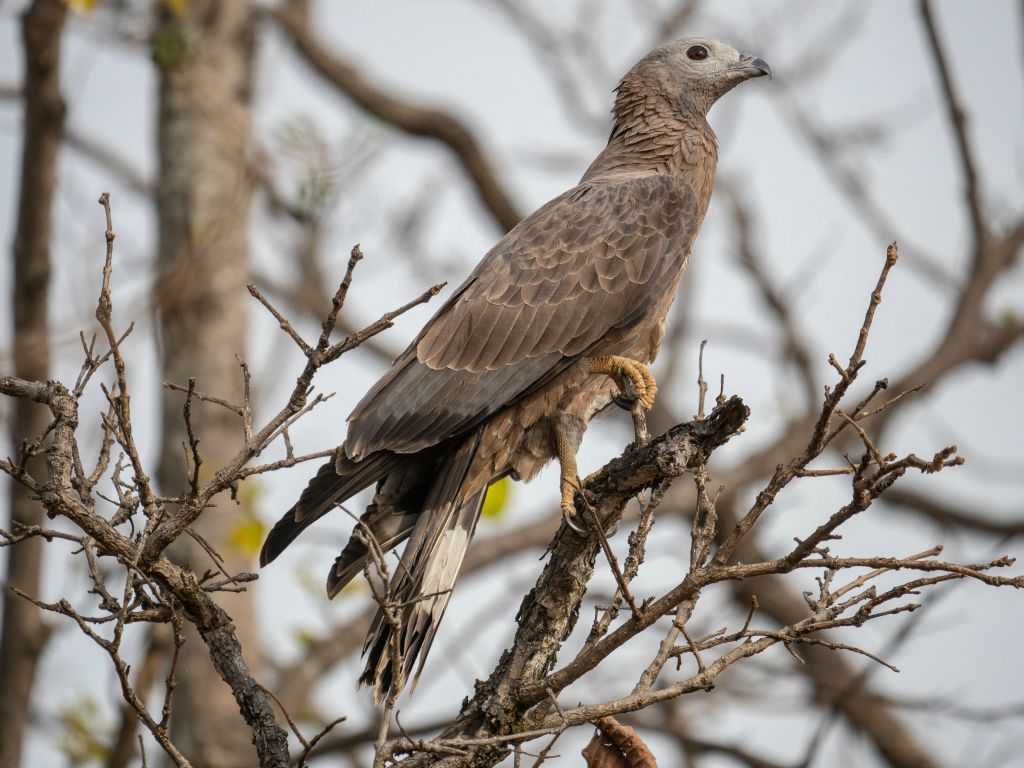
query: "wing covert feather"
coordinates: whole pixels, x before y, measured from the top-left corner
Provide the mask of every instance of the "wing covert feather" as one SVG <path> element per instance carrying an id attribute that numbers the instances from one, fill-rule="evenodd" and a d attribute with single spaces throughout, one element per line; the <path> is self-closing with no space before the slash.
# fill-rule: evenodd
<path id="1" fill-rule="evenodd" d="M 684 266 L 697 229 L 698 204 L 687 181 L 667 175 L 648 175 L 611 181 L 582 184 L 548 203 L 511 230 L 485 257 L 459 289 L 433 317 L 388 374 L 363 399 L 352 414 L 345 451 L 354 458 L 382 449 L 403 453 L 416 451 L 466 430 L 558 374 L 586 350 L 600 350 L 602 342 L 625 339 L 673 285 Z"/>

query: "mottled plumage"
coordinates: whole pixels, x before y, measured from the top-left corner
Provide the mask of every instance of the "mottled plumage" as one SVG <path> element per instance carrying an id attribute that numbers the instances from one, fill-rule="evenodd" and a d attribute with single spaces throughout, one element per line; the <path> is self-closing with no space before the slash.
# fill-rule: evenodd
<path id="1" fill-rule="evenodd" d="M 269 534 L 260 561 L 268 564 L 309 524 L 363 488 L 376 482 L 377 492 L 327 578 L 331 597 L 364 567 L 369 537 L 385 552 L 409 537 L 399 565 L 391 567 L 390 596 L 400 605 L 403 678 L 410 676 L 418 656 L 421 667 L 446 607 L 489 484 L 506 475 L 528 480 L 556 455 L 562 464 L 563 508 L 569 507 L 576 476 L 574 455 L 589 419 L 609 402 L 628 370 L 642 371 L 652 386 L 644 400 L 653 399 L 653 382 L 641 364 L 654 360 L 664 332 L 664 321 L 710 199 L 718 148 L 704 115 L 717 98 L 744 79 L 769 72 L 766 65 L 716 41 L 689 38 L 660 47 L 639 62 L 619 84 L 610 141 L 578 185 L 543 206 L 516 226 L 492 249 L 351 414 L 346 440 Z M 367 639 L 368 662 L 361 681 L 374 684 L 379 699 L 395 682 L 390 626 L 379 611 Z"/>

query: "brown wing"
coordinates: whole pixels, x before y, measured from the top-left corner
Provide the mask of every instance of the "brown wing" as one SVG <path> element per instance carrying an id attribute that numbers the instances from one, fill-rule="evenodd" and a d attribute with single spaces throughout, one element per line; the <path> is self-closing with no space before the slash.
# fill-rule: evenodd
<path id="1" fill-rule="evenodd" d="M 582 184 L 548 203 L 511 230 L 486 256 L 449 301 L 437 313 L 385 377 L 360 402 L 351 416 L 345 451 L 354 459 L 382 450 L 406 453 L 417 451 L 464 431 L 547 382 L 584 353 L 594 354 L 630 336 L 674 284 L 686 261 L 697 227 L 697 201 L 688 183 L 674 176 L 651 175 L 610 182 Z"/>

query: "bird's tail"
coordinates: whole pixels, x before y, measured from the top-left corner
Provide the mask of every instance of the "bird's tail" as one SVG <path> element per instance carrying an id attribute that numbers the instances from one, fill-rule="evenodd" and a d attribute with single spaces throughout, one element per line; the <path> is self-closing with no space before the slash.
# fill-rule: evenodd
<path id="1" fill-rule="evenodd" d="M 372 484 L 392 470 L 401 461 L 400 457 L 388 452 L 378 452 L 358 462 L 351 461 L 345 455 L 343 449 L 339 449 L 331 460 L 321 466 L 316 475 L 311 480 L 294 506 L 288 510 L 270 531 L 260 553 L 260 566 L 266 566 L 280 555 L 302 531 L 337 505 Z"/>
<path id="2" fill-rule="evenodd" d="M 447 605 L 479 516 L 486 492 L 486 484 L 478 488 L 467 488 L 467 481 L 479 444 L 479 434 L 466 440 L 440 465 L 438 474 L 427 495 L 400 561 L 393 571 L 386 597 L 386 608 L 379 608 L 371 626 L 364 649 L 368 661 L 359 683 L 374 685 L 377 704 L 394 688 L 400 689 L 411 679 L 414 688 Z M 412 676 L 418 658 L 420 663 Z"/>

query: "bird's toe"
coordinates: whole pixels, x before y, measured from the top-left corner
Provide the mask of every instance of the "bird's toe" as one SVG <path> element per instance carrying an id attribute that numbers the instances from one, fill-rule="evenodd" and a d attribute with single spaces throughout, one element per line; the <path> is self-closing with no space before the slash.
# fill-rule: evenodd
<path id="1" fill-rule="evenodd" d="M 562 517 L 565 525 L 577 533 L 584 535 L 588 532 L 585 529 L 581 527 L 578 521 L 578 516 L 574 506 L 568 509 L 563 503 L 562 510 Z"/>

